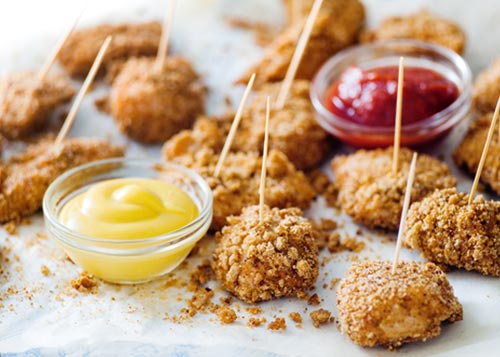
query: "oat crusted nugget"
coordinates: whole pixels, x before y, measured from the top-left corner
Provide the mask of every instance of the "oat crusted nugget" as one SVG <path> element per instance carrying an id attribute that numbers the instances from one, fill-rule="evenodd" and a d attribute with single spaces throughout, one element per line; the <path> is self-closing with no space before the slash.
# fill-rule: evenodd
<path id="1" fill-rule="evenodd" d="M 363 5 L 357 0 L 325 0 L 318 15 L 300 65 L 297 71 L 296 78 L 301 79 L 311 79 L 322 64 L 330 57 L 342 49 L 356 42 L 360 30 L 364 23 L 365 14 Z M 296 43 L 306 19 L 302 19 L 289 26 L 268 46 L 262 59 L 250 69 L 243 77 L 238 80 L 239 83 L 247 83 L 252 73 L 256 73 L 256 86 L 268 82 L 281 81 L 284 77 L 296 47 Z M 306 0 L 308 11 L 312 5 L 313 0 Z"/>
<path id="2" fill-rule="evenodd" d="M 360 222 L 370 227 L 396 230 L 399 225 L 408 173 L 412 155 L 412 151 L 406 148 L 401 148 L 399 155 L 400 164 L 399 171 L 395 175 L 392 170 L 393 147 L 384 149 L 370 150 L 360 150 L 351 155 L 335 157 L 330 164 L 335 174 L 338 191 L 338 200 L 342 209 L 355 220 Z M 447 165 L 430 156 L 422 154 L 418 156 L 411 198 L 412 202 L 418 201 L 438 189 L 451 187 L 455 186 L 456 182 Z"/>
<path id="3" fill-rule="evenodd" d="M 421 252 L 422 256 L 430 261 L 466 269 L 478 271 L 483 274 L 500 277 L 500 202 L 486 200 L 481 196 L 476 197 L 472 203 L 468 204 L 468 194 L 458 192 L 454 189 L 443 189 L 438 191 L 411 206 L 407 218 L 404 239 L 405 245 Z"/>
<path id="4" fill-rule="evenodd" d="M 391 272 L 393 262 L 387 261 L 370 262 L 353 263 L 346 276 L 340 283 L 337 293 L 337 306 L 341 327 L 341 331 L 358 344 L 362 346 L 372 346 L 381 345 L 389 348 L 393 348 L 409 342 L 425 340 L 440 335 L 442 322 L 453 322 L 462 320 L 462 307 L 453 293 L 453 289 L 442 270 L 433 263 L 429 263 L 402 261 L 398 264 L 395 274 Z"/>
<path id="5" fill-rule="evenodd" d="M 328 155 L 333 139 L 317 122 L 315 118 L 315 112 L 309 97 L 309 90 L 310 82 L 305 80 L 294 80 L 283 109 L 271 109 L 271 119 L 269 125 L 269 144 L 271 149 L 281 150 L 297 168 L 302 170 L 314 168 L 320 164 Z M 261 151 L 264 137 L 264 126 L 267 95 L 274 100 L 277 96 L 281 83 L 265 84 L 255 95 L 252 101 L 245 110 L 233 145 L 236 150 L 251 151 Z"/>
<path id="6" fill-rule="evenodd" d="M 458 25 L 450 21 L 437 16 L 426 10 L 422 10 L 419 12 L 409 16 L 398 16 L 387 18 L 380 24 L 378 28 L 362 33 L 360 37 L 361 42 L 371 42 L 379 40 L 400 39 L 413 39 L 433 43 L 447 47 L 461 55 L 464 51 L 466 39 L 464 32 Z"/>
<path id="7" fill-rule="evenodd" d="M 163 67 L 158 70 L 155 65 L 155 58 L 148 58 L 132 59 L 126 62 L 113 83 L 109 98 L 109 105 L 112 115 L 122 132 L 134 139 L 146 143 L 151 143 L 165 141 L 179 131 L 190 127 L 198 116 L 203 113 L 204 109 L 205 88 L 201 83 L 197 74 L 189 62 L 185 58 L 168 56 L 165 60 Z"/>
<path id="8" fill-rule="evenodd" d="M 486 113 L 494 110 L 498 99 L 498 95 L 500 92 L 500 58 L 497 58 L 490 66 L 479 73 L 474 83 L 473 90 L 473 98 L 476 109 L 481 113 Z"/>
<path id="9" fill-rule="evenodd" d="M 80 30 L 71 35 L 63 47 L 58 57 L 61 64 L 70 75 L 74 77 L 82 77 L 87 75 L 98 52 L 103 41 L 109 36 L 113 36 L 113 39 L 103 61 L 103 71 L 107 71 L 117 62 L 122 62 L 127 59 L 132 57 L 147 56 L 156 56 L 161 35 L 161 26 L 158 21 L 133 24 L 129 23 L 116 25 L 104 24 Z"/>
<path id="10" fill-rule="evenodd" d="M 493 113 L 487 113 L 472 123 L 465 137 L 456 148 L 453 154 L 453 159 L 458 166 L 466 169 L 469 173 L 474 174 L 477 170 L 491 121 Z M 481 176 L 481 181 L 486 184 L 494 191 L 500 195 L 500 149 L 498 133 L 494 131 L 493 137 L 490 145 L 483 170 Z"/>
<path id="11" fill-rule="evenodd" d="M 319 273 L 318 250 L 310 222 L 302 216 L 301 210 L 296 208 L 282 209 L 265 207 L 263 222 L 259 223 L 259 206 L 251 206 L 244 209 L 241 215 L 230 217 L 227 225 L 216 236 L 217 246 L 213 256 L 212 267 L 217 278 L 228 291 L 247 303 L 253 303 L 288 296 L 302 296 L 313 286 Z"/>
<path id="12" fill-rule="evenodd" d="M 68 77 L 61 73 L 57 74 L 49 73 L 43 82 L 38 81 L 38 72 L 20 72 L 7 75 L 0 80 L 0 133 L 5 137 L 9 139 L 18 139 L 23 138 L 32 134 L 38 129 L 46 125 L 50 116 L 57 107 L 65 103 L 69 102 L 75 93 L 75 91 Z"/>
<path id="13" fill-rule="evenodd" d="M 0 189 L 0 222 L 4 223 L 12 220 L 16 220 L 34 213 L 41 208 L 44 194 L 50 184 L 60 175 L 67 170 L 82 164 L 97 160 L 114 157 L 123 156 L 123 148 L 112 145 L 106 141 L 94 139 L 67 139 L 60 145 L 55 146 L 52 140 L 45 140 L 29 146 L 24 154 L 14 157 L 2 167 Z"/>

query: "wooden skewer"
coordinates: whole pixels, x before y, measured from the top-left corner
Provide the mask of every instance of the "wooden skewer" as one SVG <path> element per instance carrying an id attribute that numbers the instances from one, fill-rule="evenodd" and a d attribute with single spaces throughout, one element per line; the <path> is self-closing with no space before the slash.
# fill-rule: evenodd
<path id="1" fill-rule="evenodd" d="M 500 109 L 500 98 L 499 96 L 494 112 L 489 129 L 480 160 L 469 196 L 468 203 L 470 205 L 474 198 L 476 192 L 480 177 L 482 172 L 489 148 L 499 115 Z"/>
<path id="2" fill-rule="evenodd" d="M 82 85 L 72 106 L 56 139 L 55 142 L 56 145 L 60 144 L 66 137 L 76 117 L 76 115 L 84 97 L 95 77 L 98 71 L 101 64 L 106 51 L 110 44 L 112 37 L 108 36 L 105 40 L 100 49 L 85 80 Z"/>
<path id="3" fill-rule="evenodd" d="M 245 104 L 248 97 L 252 89 L 255 79 L 255 73 L 253 73 L 248 83 L 234 118 L 229 132 L 220 155 L 214 171 L 214 177 L 219 177 L 220 173 L 223 163 L 229 151 L 237 129 L 240 122 Z"/>
<path id="4" fill-rule="evenodd" d="M 55 48 L 47 59 L 40 71 L 38 75 L 38 80 L 41 84 L 45 79 L 57 57 L 67 40 L 71 35 L 74 31 L 79 20 L 81 16 L 81 13 L 73 22 L 71 26 L 60 40 Z"/>
<path id="5" fill-rule="evenodd" d="M 269 140 L 269 130 L 270 108 L 270 98 L 268 95 L 266 102 L 265 132 L 262 161 L 261 175 L 260 179 L 259 194 L 259 220 L 261 224 L 263 220 L 264 200 L 265 192 L 266 170 L 266 165 L 268 152 Z"/>
<path id="6" fill-rule="evenodd" d="M 307 45 L 315 22 L 322 4 L 324 0 L 315 0 L 315 1 L 308 16 L 301 35 L 297 43 L 297 45 L 286 74 L 281 86 L 276 103 L 276 109 L 282 109 L 285 103 L 287 96 L 296 74 L 299 65 Z"/>
<path id="7" fill-rule="evenodd" d="M 415 175 L 415 171 L 417 158 L 417 153 L 414 153 L 412 159 L 408 176 L 405 194 L 399 228 L 397 239 L 395 254 L 392 267 L 392 274 L 394 274 L 399 260 L 400 251 L 402 246 L 402 239 L 405 227 L 406 218 L 411 198 L 412 187 Z"/>
<path id="8" fill-rule="evenodd" d="M 404 87 L 404 58 L 400 56 L 399 64 L 396 105 L 395 125 L 394 140 L 393 165 L 392 169 L 394 174 L 398 172 L 399 164 L 400 138 L 401 135 L 402 117 L 403 87 Z"/>
<path id="9" fill-rule="evenodd" d="M 160 70 L 163 66 L 168 50 L 169 39 L 171 26 L 174 12 L 176 3 L 176 0 L 170 0 L 166 15 L 163 21 L 162 28 L 162 32 L 155 65 L 156 69 Z"/>

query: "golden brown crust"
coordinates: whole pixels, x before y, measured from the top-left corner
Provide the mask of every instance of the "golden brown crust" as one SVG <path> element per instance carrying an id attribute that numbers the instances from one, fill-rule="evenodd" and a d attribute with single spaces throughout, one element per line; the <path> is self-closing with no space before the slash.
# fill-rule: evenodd
<path id="1" fill-rule="evenodd" d="M 462 320 L 462 307 L 453 293 L 453 289 L 446 277 L 439 267 L 431 263 L 402 261 L 398 265 L 395 273 L 391 274 L 392 262 L 385 261 L 355 263 L 351 266 L 345 278 L 341 280 L 337 293 L 337 308 L 342 331 L 357 344 L 364 346 L 372 346 L 381 345 L 391 348 L 399 346 L 404 343 L 423 340 L 440 335 L 442 322 L 453 322 Z"/>
<path id="2" fill-rule="evenodd" d="M 478 74 L 474 83 L 473 92 L 473 98 L 476 109 L 481 113 L 486 113 L 494 111 L 500 91 L 500 57 L 490 64 L 490 66 Z"/>
<path id="3" fill-rule="evenodd" d="M 296 80 L 292 84 L 287 101 L 282 109 L 272 109 L 269 127 L 269 147 L 283 152 L 298 169 L 310 169 L 319 165 L 326 157 L 334 140 L 329 134 L 320 127 L 315 118 L 315 112 L 309 97 L 309 91 L 310 81 Z M 279 83 L 265 85 L 257 92 L 245 111 L 233 145 L 236 150 L 251 151 L 261 151 L 263 146 L 266 100 L 269 95 L 275 101 L 280 87 Z"/>
<path id="4" fill-rule="evenodd" d="M 122 147 L 112 145 L 105 141 L 94 139 L 67 139 L 61 145 L 55 146 L 52 140 L 45 140 L 29 146 L 24 154 L 13 157 L 9 163 L 5 164 L 1 174 L 2 179 L 0 189 L 0 222 L 5 222 L 22 218 L 36 212 L 41 207 L 44 194 L 51 182 L 64 172 L 69 169 L 88 162 L 108 158 L 122 156 L 124 152 Z"/>
<path id="5" fill-rule="evenodd" d="M 474 174 L 477 170 L 493 114 L 494 113 L 486 113 L 475 121 L 471 125 L 465 137 L 456 148 L 453 154 L 453 158 L 456 164 L 461 167 L 466 169 L 469 173 Z M 495 131 L 490 145 L 483 170 L 480 178 L 482 182 L 486 184 L 494 191 L 500 195 L 500 148 L 498 132 Z"/>
<path id="6" fill-rule="evenodd" d="M 71 35 L 63 47 L 58 57 L 61 64 L 71 76 L 80 77 L 86 76 L 102 44 L 107 36 L 114 36 L 110 46 L 104 57 L 103 63 L 101 68 L 103 72 L 107 71 L 114 63 L 123 61 L 131 57 L 148 56 L 156 56 L 161 35 L 161 26 L 158 21 L 133 24 L 122 24 L 116 25 L 104 24 L 80 30 Z"/>
<path id="7" fill-rule="evenodd" d="M 365 15 L 363 4 L 357 0 L 325 0 L 316 20 L 301 62 L 297 71 L 296 78 L 301 79 L 311 79 L 322 64 L 330 57 L 342 49 L 356 42 L 360 30 L 364 23 Z M 267 48 L 263 58 L 246 72 L 237 82 L 242 83 L 247 83 L 252 73 L 257 73 L 256 86 L 268 82 L 275 82 L 283 79 L 296 47 L 296 43 L 306 20 L 304 16 L 303 18 L 287 27 Z M 307 5 L 302 8 L 309 10 L 312 5 L 313 1 L 307 0 Z"/>
<path id="8" fill-rule="evenodd" d="M 163 67 L 159 70 L 155 68 L 155 59 L 147 58 L 133 58 L 125 63 L 122 70 L 113 83 L 109 99 L 111 112 L 121 131 L 135 140 L 148 143 L 165 141 L 180 130 L 188 128 L 192 125 L 198 115 L 202 114 L 204 110 L 205 89 L 190 63 L 185 58 L 168 56 L 165 60 Z"/>
<path id="9" fill-rule="evenodd" d="M 423 257 L 434 262 L 471 270 L 475 270 L 487 275 L 492 275 L 500 277 L 500 202 L 486 200 L 481 196 L 476 197 L 469 206 L 467 194 L 457 192 L 455 188 L 436 191 L 423 200 L 412 205 L 408 214 L 404 242 L 407 246 L 420 251 Z"/>
<path id="10" fill-rule="evenodd" d="M 0 133 L 8 139 L 18 139 L 23 138 L 32 134 L 37 130 L 47 125 L 51 113 L 60 105 L 69 102 L 74 95 L 75 91 L 68 77 L 61 73 L 49 73 L 41 84 L 37 77 L 39 73 L 33 72 L 20 72 L 6 75 L 0 82 Z"/>
<path id="11" fill-rule="evenodd" d="M 456 52 L 462 54 L 465 48 L 466 36 L 462 29 L 456 24 L 450 21 L 437 16 L 426 10 L 422 10 L 417 13 L 409 16 L 400 16 L 390 17 L 386 19 L 375 29 L 362 33 L 360 37 L 361 42 L 371 42 L 379 40 L 402 39 L 412 39 L 429 42 L 447 47 Z"/>
<path id="12" fill-rule="evenodd" d="M 250 206 L 245 208 L 240 216 L 233 216 L 228 219 L 229 224 L 223 228 L 221 233 L 216 233 L 217 247 L 213 255 L 212 267 L 217 278 L 226 289 L 245 302 L 252 303 L 269 300 L 286 296 L 294 296 L 303 295 L 315 282 L 319 273 L 318 250 L 313 234 L 313 229 L 308 220 L 302 217 L 302 211 L 296 208 L 282 209 L 265 207 L 263 222 L 259 223 L 259 206 Z"/>
<path id="13" fill-rule="evenodd" d="M 405 147 L 401 149 L 399 155 L 400 164 L 398 172 L 394 174 L 392 170 L 393 147 L 384 149 L 370 150 L 360 150 L 353 154 L 345 156 L 337 156 L 331 161 L 331 166 L 335 174 L 338 188 L 338 200 L 342 209 L 356 220 L 370 227 L 394 230 L 398 229 L 403 202 L 409 168 L 413 152 Z M 447 165 L 430 156 L 419 154 L 417 161 L 415 179 L 412 190 L 411 202 L 418 201 L 431 193 L 436 189 L 451 187 L 455 186 L 456 182 Z"/>

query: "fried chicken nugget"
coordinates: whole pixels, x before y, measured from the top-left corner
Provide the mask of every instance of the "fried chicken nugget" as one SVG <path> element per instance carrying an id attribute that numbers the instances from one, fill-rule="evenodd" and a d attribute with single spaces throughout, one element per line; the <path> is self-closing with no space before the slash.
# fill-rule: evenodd
<path id="1" fill-rule="evenodd" d="M 465 48 L 466 38 L 465 34 L 461 28 L 456 24 L 450 21 L 437 16 L 426 10 L 422 10 L 419 12 L 409 16 L 398 16 L 387 18 L 380 24 L 378 28 L 365 32 L 360 35 L 361 42 L 371 42 L 379 40 L 402 39 L 413 39 L 433 43 L 447 47 L 456 52 L 462 54 Z"/>
<path id="2" fill-rule="evenodd" d="M 189 62 L 184 57 L 166 57 L 163 68 L 157 69 L 153 58 L 132 58 L 124 64 L 123 68 L 113 83 L 109 99 L 109 105 L 112 115 L 122 132 L 135 140 L 146 143 L 163 142 L 181 130 L 191 127 L 197 116 L 204 112 L 205 87 L 201 83 L 197 74 Z"/>
<path id="3" fill-rule="evenodd" d="M 368 261 L 353 264 L 349 270 L 345 278 L 341 280 L 337 293 L 337 307 L 342 331 L 357 344 L 363 346 L 372 346 L 381 345 L 392 349 L 405 343 L 424 340 L 440 335 L 442 322 L 454 322 L 462 320 L 463 316 L 462 306 L 454 295 L 452 287 L 448 281 L 444 272 L 436 264 L 428 263 L 403 261 L 398 264 L 396 271 L 392 274 L 392 261 Z"/>
<path id="4" fill-rule="evenodd" d="M 493 114 L 494 113 L 487 113 L 472 123 L 466 135 L 456 148 L 453 154 L 453 159 L 458 166 L 464 168 L 470 173 L 475 174 L 479 165 L 483 149 Z M 497 131 L 495 131 L 490 145 L 483 170 L 480 178 L 482 182 L 489 186 L 495 193 L 500 194 L 500 150 L 499 137 Z"/>
<path id="5" fill-rule="evenodd" d="M 412 204 L 408 213 L 404 238 L 405 245 L 421 252 L 423 257 L 433 262 L 476 271 L 486 275 L 492 275 L 500 277 L 500 202 L 486 200 L 481 196 L 476 197 L 472 203 L 468 204 L 468 194 L 458 192 L 454 189 L 437 190 L 431 195 L 416 203 Z"/>
<path id="6" fill-rule="evenodd" d="M 398 229 L 404 198 L 404 193 L 413 152 L 406 148 L 401 148 L 399 154 L 400 165 L 397 174 L 392 173 L 393 147 L 384 149 L 370 150 L 360 150 L 351 155 L 335 157 L 330 164 L 335 175 L 338 188 L 338 198 L 341 208 L 354 219 L 370 227 L 392 230 Z M 420 200 L 437 189 L 446 188 L 455 186 L 456 182 L 447 165 L 430 156 L 419 154 L 417 161 L 415 175 L 415 179 L 412 190 L 411 201 L 415 202 Z"/>
<path id="7" fill-rule="evenodd" d="M 16 220 L 34 213 L 41 208 L 44 194 L 50 184 L 60 175 L 67 170 L 82 164 L 97 160 L 114 157 L 123 156 L 125 150 L 121 147 L 115 146 L 105 141 L 96 139 L 67 139 L 61 144 L 56 146 L 52 140 L 45 140 L 29 146 L 24 154 L 14 157 L 2 167 L 0 178 L 0 222 L 4 223 L 12 220 Z"/>
<path id="8" fill-rule="evenodd" d="M 269 144 L 272 149 L 282 151 L 297 168 L 302 170 L 315 168 L 325 159 L 331 148 L 333 139 L 317 122 L 315 118 L 315 112 L 309 98 L 309 90 L 310 82 L 305 80 L 295 80 L 291 86 L 287 101 L 282 109 L 271 109 L 271 119 L 269 123 Z M 252 101 L 245 110 L 233 145 L 235 150 L 250 151 L 261 151 L 263 146 L 266 103 L 268 95 L 274 100 L 279 92 L 280 83 L 271 83 L 263 86 L 255 95 Z"/>
<path id="9" fill-rule="evenodd" d="M 57 107 L 70 101 L 75 93 L 75 90 L 68 77 L 61 73 L 57 74 L 49 73 L 42 83 L 39 81 L 37 72 L 20 72 L 7 75 L 0 80 L 0 132 L 5 138 L 13 140 L 23 138 L 33 133 L 47 124 L 50 116 Z"/>
<path id="10" fill-rule="evenodd" d="M 496 105 L 500 91 L 500 58 L 498 58 L 487 68 L 478 74 L 474 83 L 473 90 L 473 99 L 476 109 L 481 113 L 487 113 L 495 110 Z"/>
<path id="11" fill-rule="evenodd" d="M 325 0 L 318 15 L 300 65 L 294 78 L 303 79 L 311 79 L 322 64 L 335 53 L 356 42 L 359 32 L 364 24 L 365 16 L 364 8 L 361 2 L 357 0 Z M 303 18 L 289 26 L 268 46 L 262 59 L 248 70 L 246 74 L 239 79 L 237 83 L 247 83 L 252 73 L 257 73 L 255 86 L 268 82 L 282 81 L 284 77 L 296 47 L 297 40 L 307 19 Z M 310 9 L 313 1 L 307 0 L 308 5 L 302 8 Z"/>
<path id="12" fill-rule="evenodd" d="M 216 234 L 217 246 L 213 255 L 212 268 L 217 278 L 227 290 L 243 301 L 250 303 L 265 301 L 287 296 L 303 296 L 315 283 L 319 273 L 318 250 L 310 222 L 302 216 L 301 210 L 297 208 L 280 209 L 276 208 L 272 209 L 265 205 L 262 223 L 259 219 L 259 206 L 247 206 L 239 216 L 233 216 L 228 219 L 228 225 L 223 228 L 221 232 Z"/>
<path id="13" fill-rule="evenodd" d="M 132 57 L 147 56 L 156 56 L 161 35 L 161 25 L 158 21 L 133 24 L 129 23 L 116 25 L 104 24 L 80 30 L 72 34 L 68 39 L 62 49 L 58 57 L 61 64 L 72 77 L 83 77 L 87 75 L 102 44 L 108 36 L 114 36 L 110 46 L 104 57 L 102 67 L 102 72 L 105 72 L 118 62 L 122 62 L 127 59 Z"/>

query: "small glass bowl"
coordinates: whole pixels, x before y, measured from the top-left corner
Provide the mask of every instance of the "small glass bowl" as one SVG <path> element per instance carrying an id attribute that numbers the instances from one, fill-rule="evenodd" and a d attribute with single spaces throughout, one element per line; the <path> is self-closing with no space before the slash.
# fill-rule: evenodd
<path id="1" fill-rule="evenodd" d="M 311 87 L 311 99 L 316 112 L 316 117 L 320 125 L 327 131 L 344 142 L 356 147 L 373 148 L 393 145 L 394 127 L 374 127 L 351 122 L 336 115 L 327 109 L 325 104 L 327 91 L 330 87 L 348 67 L 355 65 L 365 70 L 378 67 L 391 66 L 398 66 L 399 59 L 402 55 L 405 60 L 405 67 L 420 67 L 436 71 L 456 84 L 460 93 L 457 99 L 448 107 L 424 120 L 402 126 L 401 133 L 401 145 L 406 146 L 417 146 L 432 141 L 445 135 L 456 125 L 470 115 L 472 101 L 471 97 L 472 79 L 470 68 L 463 58 L 451 50 L 441 46 L 413 40 L 392 40 L 360 45 L 340 52 L 327 61 L 320 69 L 313 80 Z"/>
<path id="2" fill-rule="evenodd" d="M 190 170 L 173 163 L 161 163 L 140 159 L 115 158 L 93 162 L 80 166 L 68 171 L 56 179 L 49 187 L 44 196 L 43 203 L 44 217 L 48 235 L 63 248 L 72 260 L 94 276 L 113 283 L 128 284 L 144 282 L 148 281 L 172 271 L 185 259 L 195 245 L 206 233 L 212 221 L 212 193 L 208 185 L 202 177 Z M 58 217 L 64 204 L 76 195 L 86 190 L 92 185 L 98 182 L 111 179 L 132 177 L 159 179 L 175 184 L 189 194 L 199 208 L 199 216 L 185 226 L 172 232 L 159 236 L 133 240 L 110 240 L 82 235 L 66 227 L 59 221 Z"/>

